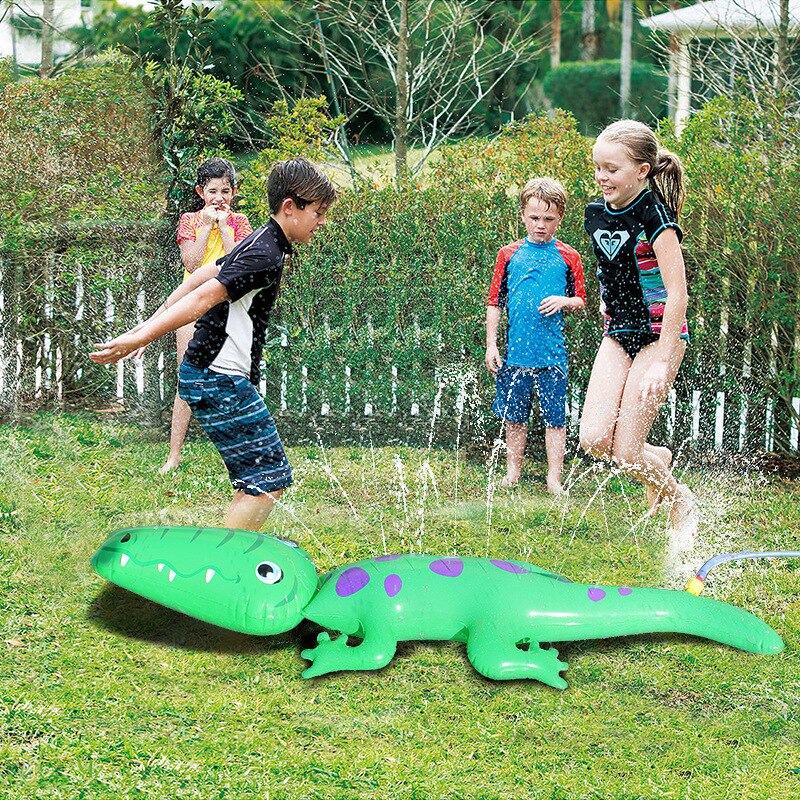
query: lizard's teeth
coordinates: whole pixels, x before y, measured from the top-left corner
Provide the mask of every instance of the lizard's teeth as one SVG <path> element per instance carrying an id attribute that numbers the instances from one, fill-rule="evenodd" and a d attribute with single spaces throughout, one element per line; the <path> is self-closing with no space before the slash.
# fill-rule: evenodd
<path id="1" fill-rule="evenodd" d="M 120 566 L 125 567 L 129 560 L 129 558 L 128 554 L 122 553 L 120 559 Z"/>
<path id="2" fill-rule="evenodd" d="M 211 581 L 215 574 L 215 570 L 208 568 L 206 572 L 206 583 L 208 583 Z"/>
<path id="3" fill-rule="evenodd" d="M 158 571 L 161 572 L 162 572 L 165 567 L 165 564 L 161 563 L 159 563 L 158 566 Z"/>
<path id="4" fill-rule="evenodd" d="M 176 576 L 176 573 L 172 570 L 170 570 L 169 573 L 168 578 L 171 583 L 175 578 Z"/>

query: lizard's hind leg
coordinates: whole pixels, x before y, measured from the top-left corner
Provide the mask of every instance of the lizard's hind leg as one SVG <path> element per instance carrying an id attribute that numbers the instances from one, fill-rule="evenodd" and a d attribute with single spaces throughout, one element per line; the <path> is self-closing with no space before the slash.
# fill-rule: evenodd
<path id="1" fill-rule="evenodd" d="M 347 644 L 348 635 L 342 634 L 333 640 L 326 631 L 319 634 L 316 648 L 303 650 L 301 656 L 313 664 L 302 673 L 303 678 L 309 678 L 332 672 L 348 670 L 375 670 L 383 667 L 390 662 L 396 651 L 397 641 L 389 637 L 367 634 L 360 644 L 353 646 Z"/>
<path id="2" fill-rule="evenodd" d="M 471 630 L 467 642 L 467 655 L 474 668 L 481 674 L 493 680 L 533 679 L 558 689 L 566 689 L 567 681 L 559 675 L 567 668 L 567 664 L 559 660 L 558 653 L 554 648 L 544 649 L 536 642 L 531 642 L 527 650 L 517 647 L 518 640 L 493 626 L 479 626 Z"/>

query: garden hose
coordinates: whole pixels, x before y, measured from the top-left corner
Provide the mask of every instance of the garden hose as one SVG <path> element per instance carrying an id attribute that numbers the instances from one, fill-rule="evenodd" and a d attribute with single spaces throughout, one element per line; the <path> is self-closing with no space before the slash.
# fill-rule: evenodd
<path id="1" fill-rule="evenodd" d="M 704 563 L 695 576 L 689 580 L 686 586 L 686 591 L 698 596 L 702 593 L 706 577 L 712 568 L 719 564 L 730 561 L 765 558 L 800 558 L 800 551 L 763 551 L 761 552 L 748 552 L 726 553 L 715 556 Z"/>

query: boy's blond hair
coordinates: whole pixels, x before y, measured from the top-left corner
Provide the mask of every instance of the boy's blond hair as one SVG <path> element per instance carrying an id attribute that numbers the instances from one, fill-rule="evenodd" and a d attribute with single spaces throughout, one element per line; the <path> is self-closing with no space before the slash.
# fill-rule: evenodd
<path id="1" fill-rule="evenodd" d="M 530 200 L 536 198 L 556 208 L 562 217 L 565 213 L 567 201 L 566 191 L 561 183 L 554 179 L 541 177 L 532 179 L 527 182 L 520 195 L 520 207 L 524 210 Z"/>

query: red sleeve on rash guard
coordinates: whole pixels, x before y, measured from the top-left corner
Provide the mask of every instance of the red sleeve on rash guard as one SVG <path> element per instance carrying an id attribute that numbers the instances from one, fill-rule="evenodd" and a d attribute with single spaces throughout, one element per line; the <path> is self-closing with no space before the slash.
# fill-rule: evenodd
<path id="1" fill-rule="evenodd" d="M 556 246 L 563 258 L 570 271 L 568 278 L 568 296 L 578 297 L 586 303 L 586 297 L 584 276 L 581 258 L 578 252 L 570 246 L 558 240 L 556 240 Z"/>
<path id="2" fill-rule="evenodd" d="M 507 298 L 507 291 L 506 268 L 512 256 L 522 244 L 522 239 L 502 248 L 498 253 L 489 292 L 487 303 L 488 306 L 504 306 Z"/>

